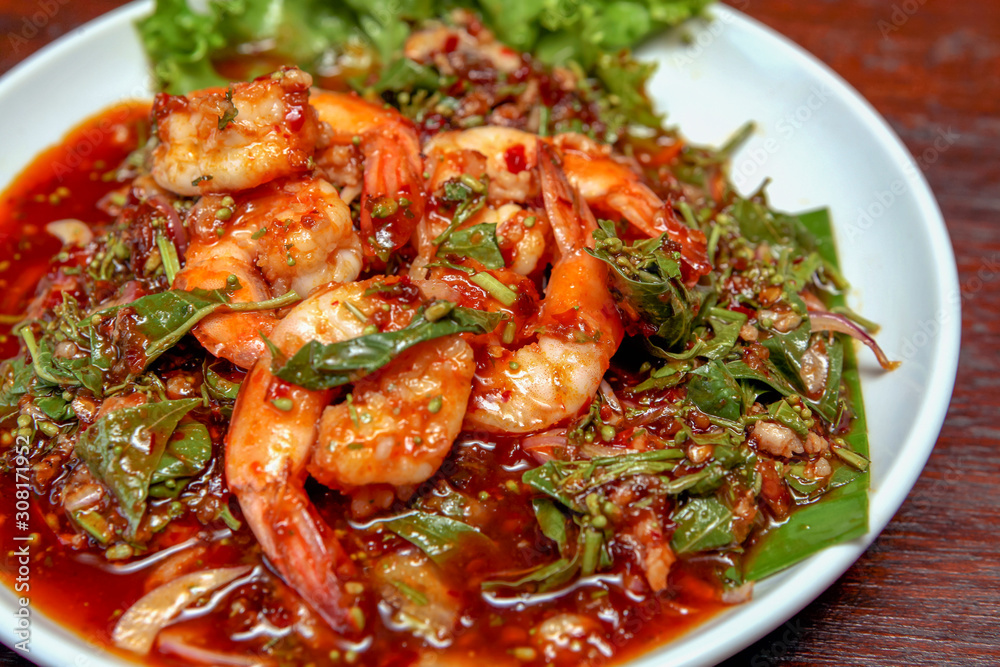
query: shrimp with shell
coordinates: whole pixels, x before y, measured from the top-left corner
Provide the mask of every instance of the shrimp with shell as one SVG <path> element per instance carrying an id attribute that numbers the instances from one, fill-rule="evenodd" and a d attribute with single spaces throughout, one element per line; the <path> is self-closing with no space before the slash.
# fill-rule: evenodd
<path id="1" fill-rule="evenodd" d="M 422 180 L 423 164 L 419 139 L 414 124 L 394 109 L 370 103 L 357 95 L 316 90 L 309 99 L 327 133 L 317 155 L 317 164 L 321 172 L 334 183 L 343 188 L 342 193 L 348 204 L 360 193 L 360 232 L 368 253 L 375 254 L 398 249 L 408 242 L 414 228 L 423 215 L 426 197 Z"/>
<path id="2" fill-rule="evenodd" d="M 495 346 L 478 364 L 465 422 L 466 429 L 494 432 L 525 433 L 542 430 L 576 414 L 593 398 L 624 335 L 623 324 L 607 284 L 607 269 L 604 263 L 587 253 L 587 248 L 592 247 L 596 221 L 583 200 L 570 186 L 561 170 L 555 149 L 545 144 L 538 143 L 538 172 L 545 212 L 552 227 L 559 254 L 553 266 L 538 316 L 523 323 L 522 329 L 537 332 L 533 340 L 518 346 Z"/>
<path id="3" fill-rule="evenodd" d="M 226 477 L 247 521 L 276 570 L 334 629 L 351 629 L 353 621 L 351 609 L 356 603 L 343 584 L 357 575 L 352 562 L 308 498 L 303 484 L 310 475 L 328 486 L 349 492 L 368 485 L 398 486 L 402 495 L 437 472 L 460 429 L 474 369 L 471 347 L 457 334 L 420 342 L 371 375 L 357 379 L 348 395 L 332 406 L 337 389 L 307 389 L 284 381 L 273 375 L 271 352 L 265 351 L 243 382 L 226 439 Z M 404 284 L 395 297 L 381 291 L 388 279 L 377 278 L 325 287 L 292 309 L 270 333 L 273 346 L 289 357 L 312 340 L 328 344 L 354 339 L 376 330 L 389 331 L 405 327 L 424 298 L 414 287 Z"/>
<path id="4" fill-rule="evenodd" d="M 356 279 L 362 269 L 362 248 L 348 208 L 332 185 L 322 178 L 300 177 L 274 181 L 254 189 L 229 195 L 204 195 L 193 207 L 188 217 L 190 240 L 185 257 L 185 264 L 174 280 L 174 287 L 180 289 L 218 289 L 229 287 L 234 275 L 240 287 L 231 293 L 234 302 L 262 301 L 293 291 L 302 297 L 331 282 L 347 282 Z M 262 335 L 268 335 L 278 321 L 274 311 L 216 313 L 201 321 L 193 330 L 194 335 L 208 351 L 243 368 L 250 368 L 265 350 Z"/>

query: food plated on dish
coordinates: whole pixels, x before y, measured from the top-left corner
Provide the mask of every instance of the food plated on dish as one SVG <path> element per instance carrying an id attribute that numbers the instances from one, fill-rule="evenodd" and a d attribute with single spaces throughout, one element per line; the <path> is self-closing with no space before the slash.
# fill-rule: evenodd
<path id="1" fill-rule="evenodd" d="M 424 79 L 369 80 L 362 95 L 344 94 L 342 74 L 272 68 L 248 81 L 157 98 L 150 117 L 142 106 L 120 107 L 86 123 L 61 149 L 75 156 L 89 129 L 105 127 L 100 153 L 66 174 L 54 154 L 15 185 L 11 218 L 38 223 L 17 261 L 27 289 L 3 389 L 11 452 L 29 459 L 45 530 L 37 538 L 52 560 L 37 587 L 79 585 L 81 573 L 116 596 L 104 596 L 85 631 L 121 649 L 166 662 L 309 664 L 327 662 L 572 664 L 627 657 L 750 595 L 752 582 L 867 528 L 867 451 L 851 351 L 838 330 L 873 344 L 862 321 L 844 308 L 829 223 L 822 211 L 795 217 L 771 211 L 762 192 L 742 197 L 726 183 L 726 163 L 738 140 L 717 151 L 692 146 L 645 114 L 644 101 L 613 96 L 587 69 L 552 68 L 498 44 L 475 16 L 459 12 L 415 27 L 405 40 L 406 68 Z M 271 56 L 220 63 L 220 68 L 259 67 Z M 638 74 L 624 59 L 615 72 Z"/>

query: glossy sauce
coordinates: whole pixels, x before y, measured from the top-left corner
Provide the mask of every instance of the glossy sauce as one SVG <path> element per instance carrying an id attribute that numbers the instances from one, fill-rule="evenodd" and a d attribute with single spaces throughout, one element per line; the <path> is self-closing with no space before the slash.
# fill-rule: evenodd
<path id="1" fill-rule="evenodd" d="M 670 572 L 670 585 L 664 594 L 628 593 L 627 579 L 641 575 L 625 552 L 616 553 L 616 567 L 577 584 L 573 590 L 543 604 L 540 596 L 497 603 L 475 590 L 485 574 L 550 562 L 559 556 L 537 527 L 528 494 L 506 492 L 533 462 L 514 438 L 483 439 L 466 436 L 457 443 L 438 476 L 427 482 L 429 491 L 446 479 L 469 497 L 480 499 L 489 512 L 482 529 L 498 546 L 492 551 L 467 560 L 447 575 L 466 603 L 451 651 L 477 657 L 486 664 L 508 664 L 512 650 L 532 644 L 531 628 L 557 611 L 586 613 L 604 621 L 605 642 L 599 651 L 608 663 L 624 660 L 683 633 L 723 609 L 710 575 L 719 563 L 695 559 L 678 561 Z M 33 497 L 30 528 L 33 533 L 30 593 L 32 612 L 45 614 L 90 640 L 111 648 L 111 633 L 119 616 L 150 588 L 147 578 L 170 556 L 190 541 L 200 543 L 199 566 L 247 564 L 255 567 L 220 606 L 188 610 L 173 627 L 175 632 L 211 638 L 210 649 L 260 654 L 277 645 L 286 662 L 328 664 L 330 652 L 344 644 L 322 629 L 306 644 L 288 646 L 286 638 L 296 618 L 296 596 L 265 568 L 254 539 L 245 526 L 235 533 L 215 525 L 203 526 L 189 518 L 176 520 L 155 542 L 168 550 L 122 565 L 111 564 L 97 551 L 77 551 L 60 543 L 58 533 L 66 524 L 62 508 L 52 508 L 47 497 Z M 98 225 L 111 221 L 96 203 L 123 184 L 114 179 L 114 170 L 146 134 L 148 105 L 132 104 L 113 108 L 89 120 L 68 135 L 62 144 L 42 154 L 4 194 L 0 214 L 0 306 L 5 314 L 23 313 L 60 242 L 43 230 L 46 223 L 67 217 Z M 341 495 L 312 484 L 311 495 L 332 528 L 354 533 L 347 550 L 359 559 L 392 553 L 408 546 L 403 540 L 379 528 L 362 530 L 347 521 L 347 501 Z M 376 609 L 368 608 L 370 647 L 361 656 L 359 664 L 408 666 L 416 659 L 422 643 L 405 632 L 393 632 L 383 624 Z M 0 546 L 7 555 L 20 546 L 9 503 L 0 508 Z M 5 557 L 0 568 L 4 585 L 14 588 L 17 563 Z M 1 353 L 5 358 L 17 353 L 17 342 L 5 324 Z M 14 497 L 13 474 L 0 474 L 0 498 Z M 155 652 L 147 660 L 154 664 L 185 664 L 176 658 Z M 541 657 L 523 664 L 546 664 Z M 578 664 L 563 657 L 556 664 Z"/>

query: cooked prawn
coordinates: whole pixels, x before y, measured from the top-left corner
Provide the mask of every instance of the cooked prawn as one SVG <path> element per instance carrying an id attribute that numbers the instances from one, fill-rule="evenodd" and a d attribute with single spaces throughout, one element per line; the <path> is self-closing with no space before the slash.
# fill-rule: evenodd
<path id="1" fill-rule="evenodd" d="M 539 174 L 546 210 L 561 254 L 553 267 L 538 320 L 527 324 L 541 331 L 536 340 L 517 349 L 494 349 L 477 369 L 464 426 L 471 430 L 523 433 L 544 429 L 575 414 L 593 398 L 624 335 L 622 322 L 606 283 L 606 265 L 586 252 L 593 242 L 592 235 L 596 222 L 584 201 L 573 192 L 559 166 L 554 150 L 545 144 L 539 144 Z"/>
<path id="2" fill-rule="evenodd" d="M 398 487 L 423 482 L 437 471 L 461 429 L 475 368 L 472 350 L 468 343 L 457 335 L 430 341 L 409 349 L 380 371 L 357 382 L 352 389 L 352 402 L 331 406 L 323 413 L 318 444 L 309 467 L 312 476 L 325 485 L 343 489 L 374 484 L 388 484 Z"/>
<path id="3" fill-rule="evenodd" d="M 458 10 L 451 15 L 453 26 L 437 22 L 428 22 L 425 28 L 411 33 L 404 46 L 405 57 L 420 63 L 432 64 L 445 75 L 453 75 L 464 63 L 485 61 L 490 67 L 501 72 L 511 73 L 524 65 L 521 55 L 495 38 L 492 32 L 482 27 L 477 18 L 469 12 Z M 469 29 L 474 26 L 475 34 Z"/>
<path id="4" fill-rule="evenodd" d="M 349 202 L 360 186 L 361 202 L 360 227 L 365 246 L 374 252 L 397 249 L 407 243 L 414 227 L 423 215 L 426 197 L 421 176 L 423 169 L 419 140 L 414 125 L 396 110 L 374 105 L 353 94 L 314 91 L 310 101 L 321 121 L 329 126 L 327 144 L 317 155 L 317 164 L 327 177 L 344 188 L 343 195 Z"/>
<path id="5" fill-rule="evenodd" d="M 706 254 L 706 239 L 701 231 L 686 226 L 677 219 L 673 209 L 640 180 L 639 174 L 629 166 L 613 159 L 609 147 L 577 133 L 555 135 L 551 142 L 561 150 L 564 171 L 570 183 L 578 190 L 589 205 L 602 212 L 619 215 L 651 238 L 665 233 L 680 246 L 685 280 L 691 285 L 711 269 Z"/>
<path id="6" fill-rule="evenodd" d="M 337 630 L 350 627 L 352 603 L 342 584 L 355 573 L 352 563 L 310 501 L 303 487 L 309 472 L 328 484 L 343 488 L 362 483 L 418 483 L 435 473 L 459 430 L 464 409 L 460 373 L 470 381 L 472 373 L 471 350 L 455 335 L 420 344 L 369 378 L 357 381 L 353 393 L 360 399 L 345 406 L 327 407 L 335 390 L 308 390 L 273 377 L 270 353 L 265 351 L 242 384 L 226 440 L 226 473 L 228 482 L 264 551 L 282 577 Z M 312 339 L 327 344 L 349 340 L 365 334 L 375 321 L 392 330 L 406 325 L 420 296 L 411 288 L 412 297 L 365 296 L 382 278 L 322 288 L 290 311 L 273 330 L 270 339 L 285 355 L 292 355 Z M 394 409 L 398 408 L 404 421 L 395 421 Z M 434 373 L 438 377 L 420 377 L 424 373 Z"/>
<path id="7" fill-rule="evenodd" d="M 488 182 L 486 205 L 466 222 L 463 227 L 486 223 L 496 223 L 498 245 L 508 258 L 509 268 L 520 275 L 530 275 L 540 266 L 549 244 L 550 231 L 547 217 L 536 205 L 539 195 L 535 166 L 537 162 L 537 139 L 534 135 L 510 128 L 491 126 L 438 134 L 426 145 L 429 192 L 441 193 L 448 182 L 470 177 Z M 438 248 L 433 241 L 450 225 L 450 218 L 432 209 L 418 225 L 415 241 L 419 256 L 412 275 L 422 279 L 424 266 L 433 260 Z"/>
<path id="8" fill-rule="evenodd" d="M 237 302 L 261 301 L 293 290 L 303 297 L 326 283 L 353 281 L 361 271 L 362 251 L 348 208 L 331 185 L 323 179 L 299 178 L 277 181 L 234 197 L 210 195 L 201 198 L 189 216 L 192 238 L 187 251 L 185 265 L 175 278 L 174 287 L 182 289 L 219 289 L 227 286 L 228 276 L 235 275 L 242 287 L 231 296 Z M 250 368 L 264 350 L 261 334 L 267 335 L 277 322 L 273 311 L 215 314 L 198 323 L 193 333 L 212 354 L 223 357 L 244 368 Z"/>
<path id="9" fill-rule="evenodd" d="M 319 134 L 319 124 L 315 112 L 308 104 L 309 88 L 312 82 L 310 75 L 296 68 L 286 68 L 250 82 L 233 84 L 229 89 L 207 89 L 193 93 L 186 97 L 159 94 L 153 108 L 159 142 L 153 152 L 152 176 L 160 186 L 178 194 L 189 196 L 208 193 L 226 193 L 252 188 L 277 178 L 290 176 L 310 169 Z"/>

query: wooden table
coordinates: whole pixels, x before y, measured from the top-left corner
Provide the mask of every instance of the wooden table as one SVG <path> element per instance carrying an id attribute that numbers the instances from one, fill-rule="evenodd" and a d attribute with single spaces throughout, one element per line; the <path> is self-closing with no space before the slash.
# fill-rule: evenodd
<path id="1" fill-rule="evenodd" d="M 785 665 L 1000 665 L 1000 440 L 1000 385 L 1000 184 L 1000 4 L 993 0 L 882 0 L 730 0 L 732 4 L 806 47 L 858 89 L 887 119 L 916 157 L 930 147 L 941 131 L 959 134 L 957 141 L 924 170 L 944 212 L 958 259 L 963 295 L 963 346 L 956 389 L 948 416 L 931 460 L 903 507 L 875 543 L 839 581 L 789 623 L 725 663 L 725 667 Z M 0 74 L 60 35 L 123 3 L 117 0 L 0 0 Z M 1 665 L 25 665 L 24 661 L 3 648 Z M 24 41 L 9 38 L 29 35 Z"/>

